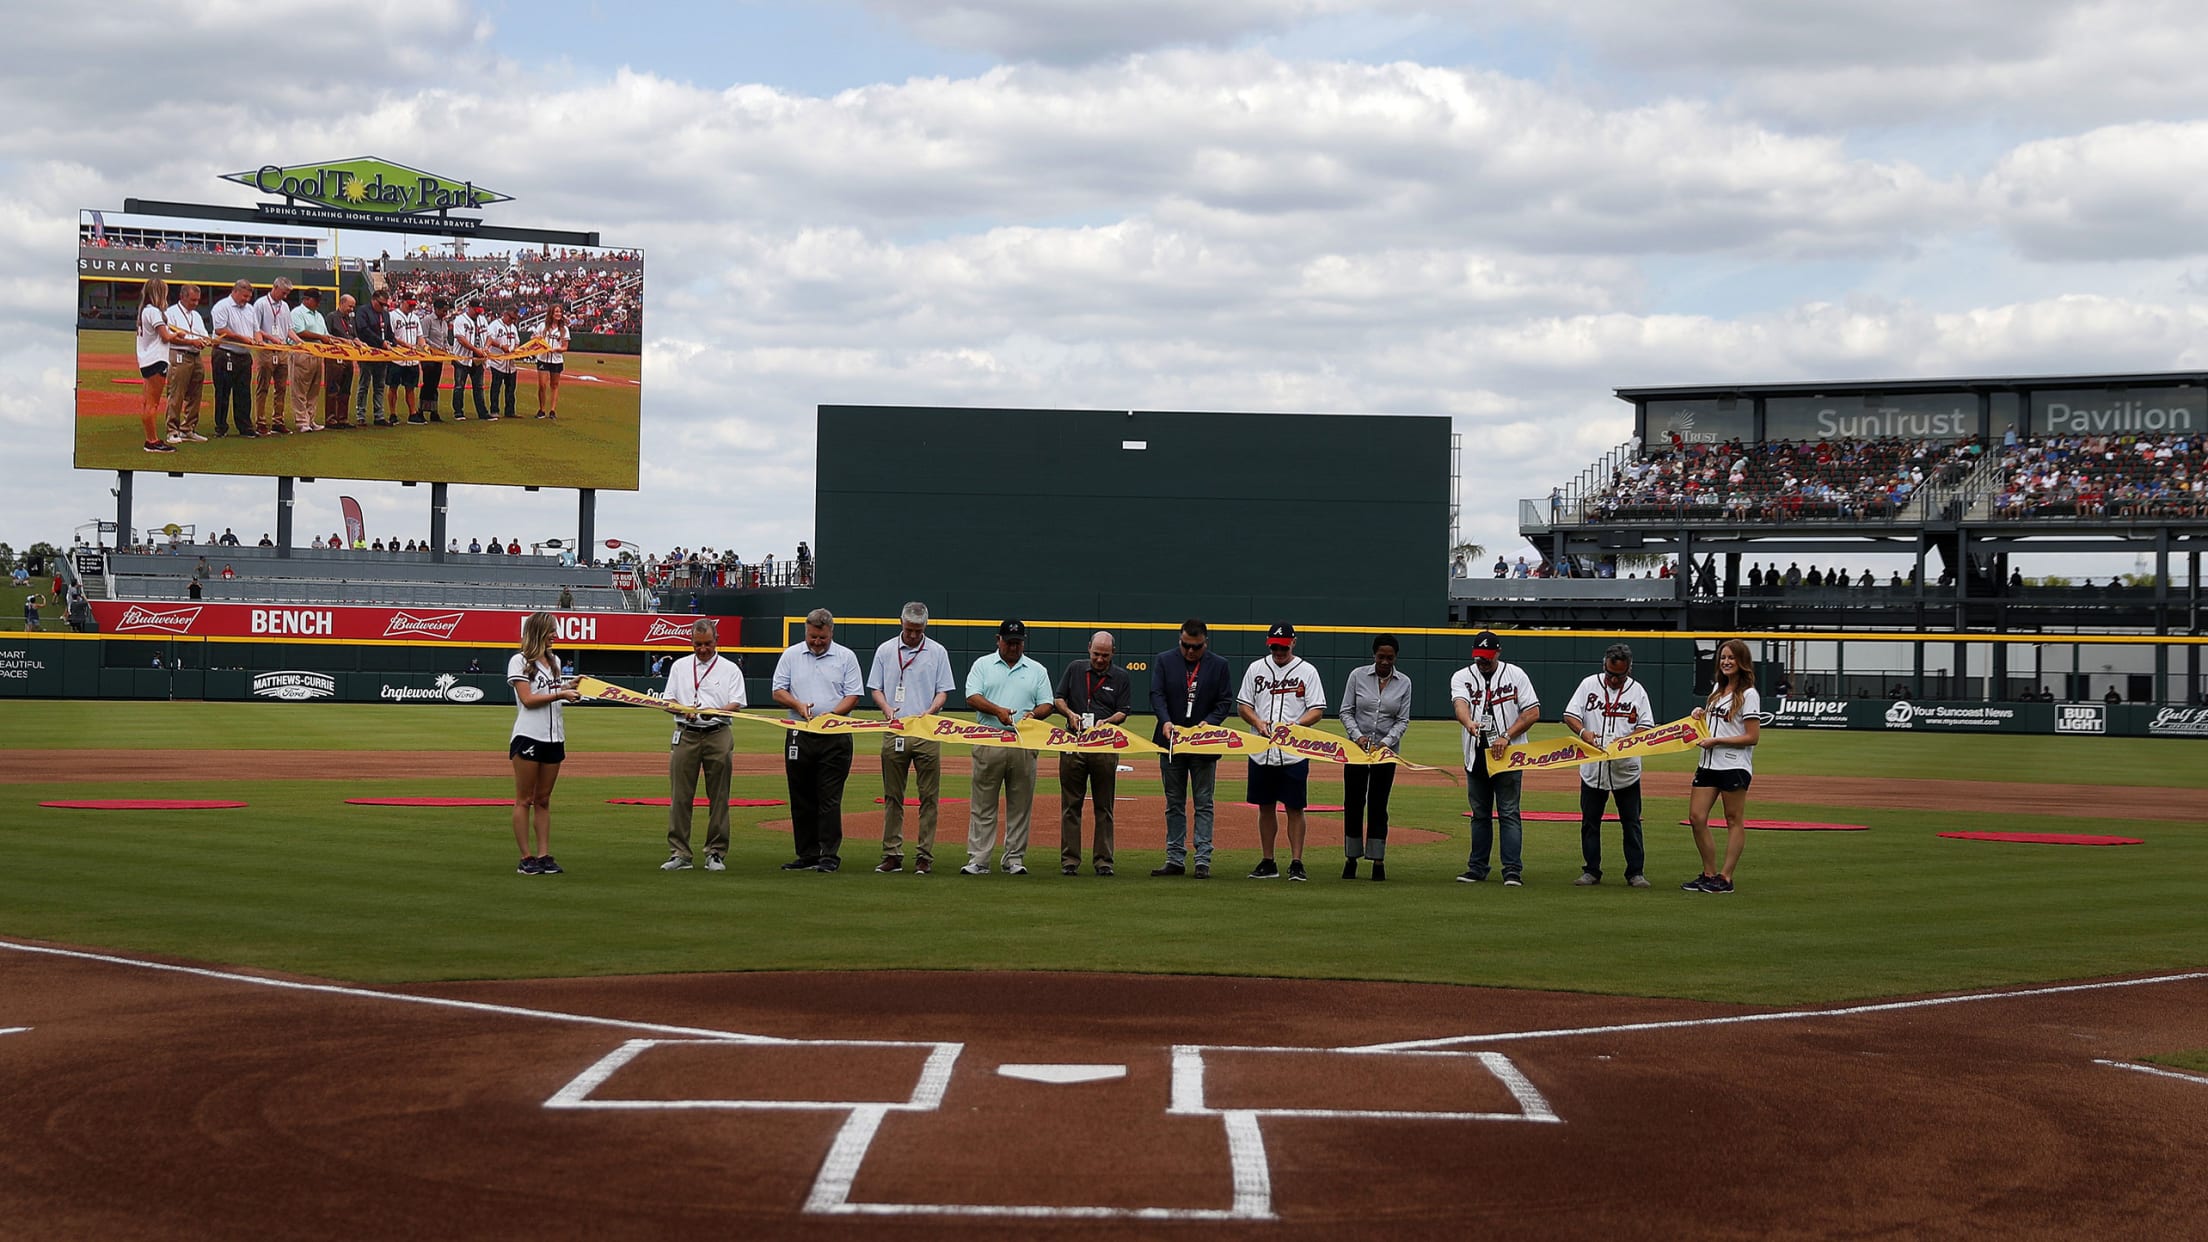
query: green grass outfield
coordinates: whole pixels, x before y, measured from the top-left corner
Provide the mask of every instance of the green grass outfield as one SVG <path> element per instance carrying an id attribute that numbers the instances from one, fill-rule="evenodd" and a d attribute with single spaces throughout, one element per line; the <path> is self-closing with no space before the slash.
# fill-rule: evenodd
<path id="1" fill-rule="evenodd" d="M 556 424 L 536 421 L 536 370 L 528 361 L 518 365 L 515 407 L 520 419 L 489 424 L 471 420 L 431 425 L 259 438 L 214 438 L 212 377 L 203 385 L 201 428 L 209 443 L 179 445 L 175 455 L 146 455 L 136 411 L 139 391 L 134 360 L 134 336 L 131 332 L 80 330 L 74 463 L 81 468 L 449 482 L 634 490 L 637 486 L 640 425 L 640 356 L 577 351 L 568 353 Z M 316 396 L 315 421 L 320 422 L 321 398 Z M 614 382 L 581 381 L 586 374 Z"/>
<path id="2" fill-rule="evenodd" d="M 1155 851 L 1122 850 L 1117 880 L 1055 875 L 1055 781 L 1044 764 L 1029 877 L 873 876 L 871 843 L 852 841 L 838 876 L 783 875 L 789 835 L 757 827 L 787 809 L 738 810 L 730 872 L 662 874 L 664 811 L 605 805 L 606 797 L 663 795 L 659 778 L 565 778 L 555 796 L 557 852 L 569 875 L 517 877 L 506 811 L 346 807 L 347 795 L 506 795 L 503 781 L 467 779 L 0 785 L 0 933 L 371 982 L 758 969 L 1054 969 L 1411 980 L 1789 1004 L 2208 966 L 2208 922 L 2199 917 L 2199 878 L 2208 874 L 2208 827 L 2192 823 L 1908 812 L 1751 799 L 1752 816 L 1869 823 L 1869 833 L 1751 833 L 1733 897 L 1688 896 L 1675 889 L 1697 866 L 1676 799 L 1648 805 L 1651 891 L 1625 889 L 1614 826 L 1605 837 L 1611 881 L 1579 890 L 1576 825 L 1528 823 L 1526 888 L 1455 884 L 1467 838 L 1460 789 L 1398 787 L 1394 822 L 1447 833 L 1448 841 L 1392 849 L 1388 884 L 1341 882 L 1338 816 L 1313 816 L 1308 885 L 1243 880 L 1255 851 L 1221 852 L 1214 882 L 1149 880 Z M 41 752 L 65 768 L 72 748 L 234 747 L 319 750 L 342 772 L 346 750 L 500 748 L 509 719 L 503 711 L 439 706 L 13 702 L 0 709 L 0 750 Z M 2199 786 L 2208 781 L 2191 742 L 2111 738 L 1916 737 L 1771 731 L 1757 755 L 1759 772 Z M 570 712 L 570 751 L 659 751 L 666 727 L 646 712 L 599 709 Z M 1943 828 L 2113 831 L 2146 838 L 2144 847 L 2100 848 L 1990 845 L 1938 839 Z M 253 803 L 240 812 L 99 813 L 38 809 L 42 797 L 232 797 Z M 1454 763 L 1454 726 L 1424 722 L 1412 730 L 1412 757 Z M 939 857 L 956 864 L 965 818 L 962 805 L 945 810 Z M 736 796 L 784 797 L 779 776 L 738 777 Z M 873 810 L 874 778 L 861 774 L 847 787 L 847 811 Z M 1530 791 L 1527 809 L 1569 810 L 1573 794 Z M 1121 793 L 1156 795 L 1154 768 L 1141 763 Z M 768 754 L 779 734 L 745 725 L 743 749 Z M 1222 773 L 1222 801 L 1240 797 L 1242 779 L 1231 763 Z M 964 778 L 946 778 L 945 795 L 965 795 Z"/>

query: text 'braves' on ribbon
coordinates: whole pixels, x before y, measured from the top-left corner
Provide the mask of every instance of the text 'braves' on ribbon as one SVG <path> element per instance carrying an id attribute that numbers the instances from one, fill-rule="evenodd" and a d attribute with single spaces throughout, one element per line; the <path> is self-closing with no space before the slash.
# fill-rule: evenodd
<path id="1" fill-rule="evenodd" d="M 1585 763 L 1675 753 L 1696 749 L 1705 734 L 1701 725 L 1690 716 L 1618 739 L 1607 749 L 1567 737 L 1537 744 L 1522 743 L 1507 747 L 1499 764 L 1491 760 L 1491 768 L 1502 771 L 1529 771 L 1579 765 Z"/>

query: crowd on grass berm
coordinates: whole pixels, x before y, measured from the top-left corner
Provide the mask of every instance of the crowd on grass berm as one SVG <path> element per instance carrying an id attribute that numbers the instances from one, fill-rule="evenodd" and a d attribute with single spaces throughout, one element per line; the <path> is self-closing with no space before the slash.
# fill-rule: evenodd
<path id="1" fill-rule="evenodd" d="M 1027 626 L 1015 617 L 997 626 L 994 648 L 958 675 L 945 646 L 928 635 L 929 609 L 913 601 L 867 661 L 835 639 L 835 616 L 821 608 L 806 616 L 804 638 L 779 654 L 770 683 L 773 704 L 795 721 L 871 709 L 894 721 L 965 708 L 979 725 L 1011 729 L 1026 720 L 1055 720 L 1078 730 L 1121 725 L 1139 708 L 1150 711 L 1165 802 L 1166 844 L 1152 878 L 1211 880 L 1220 756 L 1173 752 L 1167 727 L 1219 726 L 1231 716 L 1261 735 L 1320 722 L 1331 710 L 1351 745 L 1395 754 L 1410 723 L 1412 680 L 1396 666 L 1401 641 L 1386 632 L 1371 637 L 1371 661 L 1352 671 L 1331 699 L 1316 666 L 1296 654 L 1297 632 L 1289 621 L 1268 628 L 1265 654 L 1235 675 L 1199 618 L 1183 622 L 1174 646 L 1150 656 L 1143 698 L 1109 631 L 1092 633 L 1085 656 L 1052 673 L 1026 654 Z M 749 707 L 742 668 L 719 652 L 714 622 L 701 618 L 690 627 L 692 653 L 666 665 L 661 700 L 670 719 L 668 853 L 661 870 L 724 872 L 729 865 L 733 727 L 726 712 Z M 1542 719 L 1541 697 L 1525 669 L 1509 661 L 1495 632 L 1480 631 L 1450 685 L 1471 816 L 1470 851 L 1458 883 L 1524 886 L 1521 771 L 1502 770 L 1504 754 Z M 1689 800 L 1689 821 L 1701 868 L 1682 890 L 1730 894 L 1745 838 L 1745 811 L 1761 707 L 1749 645 L 1733 638 L 1718 647 L 1712 689 L 1692 714 L 1705 726 Z M 559 874 L 550 846 L 551 796 L 564 755 L 563 707 L 583 697 L 552 651 L 554 614 L 531 614 L 507 673 L 518 705 L 508 747 L 516 784 L 513 824 L 521 874 Z M 973 747 L 963 849 L 952 839 L 943 862 L 960 877 L 1026 877 L 1041 754 L 1031 749 Z M 782 746 L 794 849 L 781 871 L 836 874 L 844 866 L 841 806 L 857 743 L 852 734 L 789 730 Z M 877 731 L 884 825 L 876 875 L 936 873 L 943 744 L 896 730 Z M 1116 754 L 1057 753 L 1059 875 L 1115 877 Z M 1257 807 L 1261 857 L 1249 879 L 1305 882 L 1310 761 L 1273 748 L 1245 760 L 1245 801 Z M 1603 814 L 1614 806 L 1619 824 L 1623 884 L 1648 889 L 1638 757 L 1581 765 L 1581 887 L 1605 882 Z M 1617 642 L 1572 690 L 1560 715 L 1578 740 L 1601 749 L 1658 724 L 1627 644 Z M 1341 879 L 1386 880 L 1393 764 L 1345 764 Z M 708 821 L 702 851 L 693 840 L 694 806 L 702 782 Z M 1708 821 L 1721 802 L 1727 833 L 1720 849 Z"/>
<path id="2" fill-rule="evenodd" d="M 325 307 L 323 291 L 278 278 L 264 295 L 243 278 L 203 313 L 200 285 L 180 284 L 172 303 L 167 283 L 155 277 L 143 283 L 136 318 L 135 353 L 141 376 L 140 414 L 145 452 L 164 455 L 235 434 L 240 440 L 328 431 L 442 424 L 448 409 L 454 423 L 485 425 L 519 418 L 516 395 L 524 341 L 517 321 L 521 303 L 509 302 L 496 314 L 480 297 L 459 302 L 377 292 L 363 306 L 349 293 Z M 540 350 L 529 361 L 535 375 L 534 419 L 555 421 L 572 330 L 565 305 L 556 300 L 541 304 L 546 321 L 532 335 Z M 395 355 L 387 360 L 328 357 L 294 351 L 301 346 L 380 350 Z M 211 436 L 200 433 L 203 399 L 211 374 Z"/>

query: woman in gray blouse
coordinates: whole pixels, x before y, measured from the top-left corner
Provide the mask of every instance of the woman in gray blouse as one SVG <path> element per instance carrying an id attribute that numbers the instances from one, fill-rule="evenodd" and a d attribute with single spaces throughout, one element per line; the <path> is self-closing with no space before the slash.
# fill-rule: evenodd
<path id="1" fill-rule="evenodd" d="M 1368 752 L 1378 750 L 1397 751 L 1410 720 L 1412 693 L 1410 678 L 1395 669 L 1400 642 L 1393 634 L 1380 634 L 1373 639 L 1373 662 L 1350 673 L 1341 701 L 1339 717 L 1350 740 Z M 1360 857 L 1371 859 L 1371 879 L 1384 880 L 1389 797 L 1397 767 L 1391 764 L 1365 765 L 1345 765 L 1345 852 L 1344 879 L 1356 879 Z"/>

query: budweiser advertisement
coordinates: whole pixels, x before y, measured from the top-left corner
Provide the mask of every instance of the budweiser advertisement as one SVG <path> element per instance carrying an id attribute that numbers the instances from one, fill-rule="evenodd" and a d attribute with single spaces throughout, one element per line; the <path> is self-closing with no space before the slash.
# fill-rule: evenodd
<path id="1" fill-rule="evenodd" d="M 195 638 L 326 639 L 345 641 L 414 641 L 486 646 L 515 646 L 526 612 L 489 609 L 415 609 L 380 607 L 256 605 L 217 603 L 172 604 L 125 601 L 93 601 L 91 605 L 101 633 L 116 635 L 166 635 Z M 700 616 L 611 612 L 560 612 L 558 616 L 558 643 L 581 647 L 689 646 L 691 626 Z M 716 623 L 721 647 L 740 646 L 740 617 L 706 617 Z"/>

